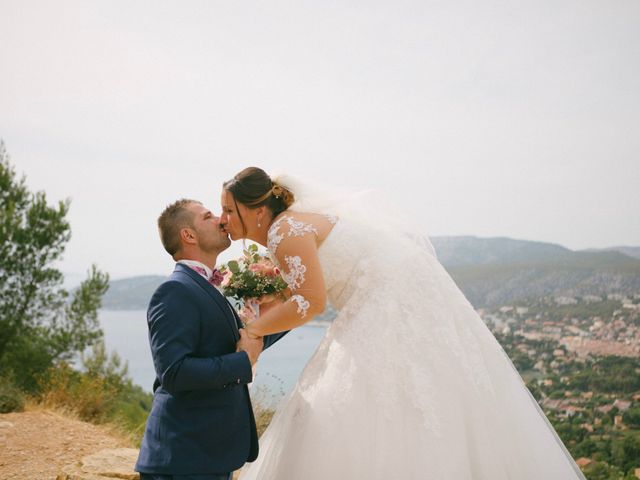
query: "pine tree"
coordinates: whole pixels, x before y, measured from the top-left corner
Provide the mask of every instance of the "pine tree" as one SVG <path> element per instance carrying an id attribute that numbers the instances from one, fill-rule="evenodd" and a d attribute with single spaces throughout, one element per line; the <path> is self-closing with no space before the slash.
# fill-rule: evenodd
<path id="1" fill-rule="evenodd" d="M 72 294 L 62 287 L 63 275 L 54 265 L 60 259 L 71 236 L 70 226 L 66 218 L 70 204 L 69 200 L 60 201 L 55 205 L 49 206 L 44 192 L 29 192 L 24 177 L 17 178 L 4 145 L 0 140 L 0 376 L 10 377 L 15 384 L 29 391 L 37 389 L 37 376 L 59 361 L 69 360 L 102 338 L 97 316 L 102 296 L 108 288 L 108 275 L 91 266 L 87 277 Z"/>

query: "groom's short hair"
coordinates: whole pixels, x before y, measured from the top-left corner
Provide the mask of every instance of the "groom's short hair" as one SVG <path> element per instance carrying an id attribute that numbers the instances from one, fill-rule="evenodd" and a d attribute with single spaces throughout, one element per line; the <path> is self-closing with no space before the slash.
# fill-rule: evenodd
<path id="1" fill-rule="evenodd" d="M 199 201 L 190 199 L 181 199 L 166 207 L 158 219 L 158 227 L 162 243 L 166 251 L 173 257 L 179 251 L 181 246 L 180 237 L 180 230 L 183 228 L 194 228 L 194 214 L 188 207 L 192 204 L 202 204 Z"/>

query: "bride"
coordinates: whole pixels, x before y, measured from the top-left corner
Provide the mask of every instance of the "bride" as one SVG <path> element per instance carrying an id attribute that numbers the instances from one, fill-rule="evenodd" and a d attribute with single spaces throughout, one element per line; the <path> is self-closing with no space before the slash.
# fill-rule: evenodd
<path id="1" fill-rule="evenodd" d="M 223 184 L 221 224 L 233 240 L 249 239 L 267 247 L 289 287 L 286 299 L 261 304 L 261 316 L 247 319 L 246 329 L 251 336 L 263 336 L 301 326 L 323 311 L 328 300 L 338 314 L 289 396 L 283 401 L 261 440 L 261 451 L 257 461 L 244 467 L 241 480 L 391 479 L 476 480 L 561 480 L 585 478 L 522 380 L 507 355 L 436 258 L 430 244 L 365 199 L 335 196 L 289 177 L 271 179 L 263 170 L 251 166 Z"/>

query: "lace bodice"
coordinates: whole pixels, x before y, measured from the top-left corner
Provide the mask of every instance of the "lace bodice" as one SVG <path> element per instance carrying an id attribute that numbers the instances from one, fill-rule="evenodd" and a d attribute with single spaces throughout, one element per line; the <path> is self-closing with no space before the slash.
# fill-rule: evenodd
<path id="1" fill-rule="evenodd" d="M 345 219 L 339 219 L 319 248 L 318 253 L 321 264 L 329 301 L 334 308 L 340 309 L 354 292 L 358 285 L 358 271 L 362 264 L 362 260 L 366 255 L 366 251 L 362 245 L 363 240 L 354 225 Z"/>

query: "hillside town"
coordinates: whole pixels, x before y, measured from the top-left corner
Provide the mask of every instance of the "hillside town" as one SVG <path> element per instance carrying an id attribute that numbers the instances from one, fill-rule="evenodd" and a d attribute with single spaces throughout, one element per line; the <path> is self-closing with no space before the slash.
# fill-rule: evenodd
<path id="1" fill-rule="evenodd" d="M 547 297 L 494 308 L 478 309 L 479 313 L 519 370 L 529 389 L 589 479 L 640 478 L 640 293 L 632 295 L 610 294 L 605 296 L 559 297 Z"/>

